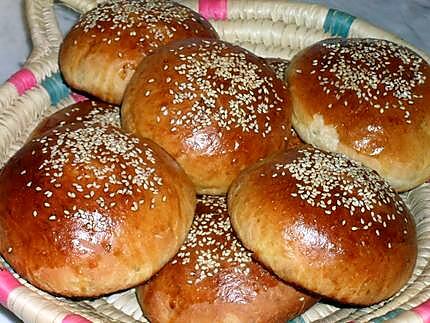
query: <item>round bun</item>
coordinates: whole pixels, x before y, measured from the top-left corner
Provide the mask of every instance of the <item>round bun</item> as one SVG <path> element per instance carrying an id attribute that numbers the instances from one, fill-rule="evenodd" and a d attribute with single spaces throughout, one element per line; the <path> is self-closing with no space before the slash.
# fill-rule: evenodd
<path id="1" fill-rule="evenodd" d="M 315 298 L 302 293 L 284 283 L 252 259 L 252 253 L 244 248 L 234 234 L 230 225 L 225 196 L 203 196 L 198 197 L 195 219 L 187 239 L 174 259 L 147 283 L 137 289 L 138 299 L 145 314 L 151 322 L 209 322 L 284 322 L 302 313 L 316 302 Z"/>
<path id="2" fill-rule="evenodd" d="M 375 170 L 391 184 L 398 191 L 408 190 L 430 179 L 430 151 L 425 143 L 430 143 L 430 68 L 428 63 L 410 49 L 385 40 L 367 39 L 328 39 L 315 44 L 295 56 L 290 65 L 287 78 L 293 101 L 293 126 L 304 141 L 325 150 L 343 153 L 352 158 Z"/>
<path id="3" fill-rule="evenodd" d="M 417 254 L 417 246 L 414 222 L 407 208 L 397 193 L 375 172 L 341 154 L 325 152 L 308 145 L 279 154 L 243 172 L 233 184 L 229 193 L 229 210 L 233 227 L 244 245 L 255 253 L 255 257 L 287 282 L 342 303 L 365 305 L 376 303 L 393 295 L 406 283 L 412 274 Z"/>
<path id="4" fill-rule="evenodd" d="M 186 7 L 172 1 L 138 0 L 108 0 L 86 13 L 82 17 L 66 36 L 60 50 L 60 68 L 67 83 L 72 87 L 89 93 L 105 101 L 118 104 L 122 101 L 123 94 L 127 84 L 139 63 L 146 56 L 150 54 L 157 48 L 172 42 L 193 37 L 212 38 L 218 38 L 217 33 L 205 19 L 197 13 Z"/>
<path id="5" fill-rule="evenodd" d="M 141 140 L 125 133 L 117 127 L 83 123 L 52 130 L 24 145 L 7 163 L 0 173 L 0 252 L 17 273 L 36 287 L 55 294 L 74 297 L 93 297 L 132 287 L 148 279 L 174 256 L 182 244 L 191 225 L 195 206 L 195 192 L 192 184 L 174 160 L 159 147 L 149 140 Z"/>
<path id="6" fill-rule="evenodd" d="M 145 59 L 139 67 L 131 81 L 125 95 L 121 113 L 123 126 L 127 130 L 151 139 L 158 143 L 178 161 L 195 185 L 198 193 L 211 194 L 221 194 L 226 192 L 233 179 L 244 169 L 258 160 L 284 148 L 289 135 L 291 113 L 287 89 L 265 62 L 245 49 L 217 40 L 205 40 L 195 39 L 176 43 L 163 48 Z"/>
<path id="7" fill-rule="evenodd" d="M 100 101 L 86 100 L 64 108 L 56 112 L 42 120 L 33 131 L 30 138 L 34 138 L 40 136 L 46 132 L 56 128 L 83 122 L 87 123 L 98 123 L 101 125 L 111 125 L 120 127 L 120 114 L 119 107 L 115 106 Z"/>

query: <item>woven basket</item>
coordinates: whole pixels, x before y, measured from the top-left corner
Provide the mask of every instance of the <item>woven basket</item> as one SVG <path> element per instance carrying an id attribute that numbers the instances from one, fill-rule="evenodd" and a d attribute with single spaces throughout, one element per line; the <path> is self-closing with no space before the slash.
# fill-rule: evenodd
<path id="1" fill-rule="evenodd" d="M 279 0 L 190 0 L 182 2 L 211 20 L 222 39 L 241 45 L 261 56 L 290 58 L 300 49 L 322 39 L 334 36 L 345 37 L 372 37 L 386 39 L 412 47 L 397 37 L 343 12 L 314 5 L 295 3 Z M 56 21 L 53 0 L 26 0 L 25 8 L 34 48 L 24 67 L 0 87 L 0 167 L 4 164 L 15 151 L 20 148 L 37 122 L 57 109 L 83 99 L 71 91 L 62 81 L 58 68 L 58 52 L 62 37 Z M 412 278 L 400 292 L 386 302 L 367 308 L 339 308 L 325 304 L 318 304 L 291 322 L 382 321 L 389 319 L 393 322 L 430 322 L 430 305 L 426 303 L 430 296 L 430 184 L 425 184 L 420 187 L 402 195 L 415 217 L 419 250 L 417 264 Z M 145 322 L 133 290 L 94 300 L 74 301 L 54 297 L 36 289 L 17 276 L 7 264 L 3 262 L 4 269 L 0 269 L 0 302 L 26 322 L 44 323 L 61 322 Z M 96 5 L 97 0 L 65 0 L 61 3 L 83 13 Z M 428 56 L 414 48 L 428 61 Z"/>

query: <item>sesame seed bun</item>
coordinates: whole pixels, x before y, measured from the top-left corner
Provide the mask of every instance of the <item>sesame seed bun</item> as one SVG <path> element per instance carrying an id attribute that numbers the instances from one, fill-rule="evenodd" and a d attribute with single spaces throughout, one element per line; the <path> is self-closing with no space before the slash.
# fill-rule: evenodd
<path id="1" fill-rule="evenodd" d="M 365 305 L 376 303 L 393 295 L 405 284 L 412 274 L 417 254 L 416 232 L 413 218 L 398 194 L 375 172 L 340 154 L 325 152 L 311 146 L 305 146 L 281 153 L 243 172 L 233 184 L 229 193 L 229 210 L 233 227 L 244 245 L 255 253 L 256 258 L 271 269 L 285 281 L 342 303 Z"/>
<path id="2" fill-rule="evenodd" d="M 127 130 L 153 140 L 169 152 L 180 164 L 196 186 L 198 193 L 211 194 L 221 194 L 226 192 L 230 184 L 240 171 L 258 160 L 284 148 L 290 132 L 290 122 L 291 112 L 287 88 L 263 60 L 244 49 L 222 41 L 193 39 L 173 44 L 163 48 L 145 59 L 136 72 L 127 89 L 122 107 L 122 125 Z"/>
<path id="3" fill-rule="evenodd" d="M 284 283 L 252 259 L 252 253 L 244 248 L 235 236 L 231 227 L 226 204 L 226 196 L 206 196 L 198 197 L 195 219 L 186 241 L 175 258 L 148 282 L 137 289 L 138 299 L 146 316 L 153 322 L 256 322 L 283 322 L 303 312 L 315 303 L 316 299 L 300 292 Z"/>
<path id="4" fill-rule="evenodd" d="M 157 48 L 172 42 L 193 37 L 212 38 L 218 38 L 217 33 L 205 19 L 197 13 L 186 7 L 172 1 L 138 0 L 110 0 L 100 4 L 92 10 L 84 14 L 78 22 L 65 37 L 60 50 L 60 68 L 67 83 L 72 87 L 89 93 L 105 101 L 116 104 L 121 103 L 125 88 L 139 63 L 146 56 L 150 54 Z"/>
<path id="5" fill-rule="evenodd" d="M 86 124 L 91 123 L 98 123 L 102 125 L 111 125 L 120 127 L 120 114 L 119 107 L 115 106 L 100 101 L 86 100 L 66 107 L 56 112 L 42 120 L 33 131 L 30 138 L 35 138 L 55 128 L 78 123 L 85 122 Z"/>
<path id="6" fill-rule="evenodd" d="M 405 191 L 420 185 L 430 178 L 430 151 L 426 143 L 430 143 L 430 65 L 410 49 L 385 40 L 367 39 L 329 39 L 317 43 L 302 51 L 293 58 L 287 73 L 287 78 L 293 101 L 293 126 L 304 141 L 325 150 L 341 152 L 375 170 L 391 184 L 397 191 Z"/>
<path id="7" fill-rule="evenodd" d="M 175 161 L 159 147 L 149 140 L 141 140 L 125 133 L 117 127 L 84 123 L 57 128 L 27 143 L 9 160 L 0 173 L 0 253 L 19 275 L 40 289 L 59 295 L 78 297 L 94 297 L 132 287 L 148 279 L 174 256 L 185 239 L 192 222 L 195 204 L 195 192 L 191 183 Z"/>

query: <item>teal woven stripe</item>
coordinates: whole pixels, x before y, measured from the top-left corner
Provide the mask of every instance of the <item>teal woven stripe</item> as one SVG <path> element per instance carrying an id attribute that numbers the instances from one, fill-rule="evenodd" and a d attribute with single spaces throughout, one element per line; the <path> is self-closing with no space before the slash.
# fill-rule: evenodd
<path id="1" fill-rule="evenodd" d="M 324 32 L 329 33 L 333 36 L 340 36 L 345 38 L 348 36 L 350 28 L 352 24 L 356 17 L 348 14 L 342 11 L 334 9 L 329 9 L 328 13 L 323 26 Z"/>
<path id="2" fill-rule="evenodd" d="M 400 309 L 396 309 L 394 310 L 389 312 L 384 315 L 377 318 L 375 318 L 370 322 L 375 323 L 381 323 L 389 319 L 392 319 L 396 317 L 405 311 L 406 310 Z"/>
<path id="3" fill-rule="evenodd" d="M 59 72 L 54 74 L 51 77 L 47 78 L 41 82 L 41 85 L 45 88 L 49 95 L 51 100 L 52 105 L 56 105 L 62 100 L 68 96 L 70 95 L 70 89 L 65 85 Z"/>
<path id="4" fill-rule="evenodd" d="M 287 321 L 287 323 L 305 323 L 305 320 L 300 316 L 298 317 L 295 318 L 295 319 Z"/>

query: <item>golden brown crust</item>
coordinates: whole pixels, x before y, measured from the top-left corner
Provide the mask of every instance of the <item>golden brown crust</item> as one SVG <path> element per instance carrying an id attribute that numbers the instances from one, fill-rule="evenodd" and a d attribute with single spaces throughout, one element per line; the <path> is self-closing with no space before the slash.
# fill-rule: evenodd
<path id="1" fill-rule="evenodd" d="M 195 202 L 195 191 L 190 181 L 172 158 L 158 146 L 149 140 L 142 140 L 124 133 L 120 128 L 84 123 L 57 128 L 29 142 L 10 159 L 0 173 L 0 252 L 17 272 L 35 286 L 49 292 L 66 296 L 92 297 L 132 287 L 146 280 L 173 257 L 185 239 L 193 218 Z"/>
<path id="2" fill-rule="evenodd" d="M 211 26 L 202 16 L 188 8 L 175 2 L 148 0 L 144 1 L 130 0 L 111 0 L 101 4 L 85 14 L 64 39 L 60 53 L 60 68 L 67 83 L 73 88 L 85 91 L 105 101 L 117 104 L 121 103 L 125 88 L 139 63 L 146 56 L 150 54 L 157 48 L 172 42 L 193 37 L 212 38 L 218 38 L 217 34 Z"/>
<path id="3" fill-rule="evenodd" d="M 285 284 L 251 258 L 252 253 L 245 249 L 237 239 L 232 230 L 227 210 L 226 200 L 225 196 L 200 196 L 198 200 L 195 219 L 187 239 L 174 259 L 167 265 L 151 280 L 137 289 L 138 298 L 145 314 L 152 322 L 283 322 L 303 312 L 317 301 L 316 299 L 304 294 Z"/>
<path id="4" fill-rule="evenodd" d="M 33 131 L 29 138 L 34 138 L 39 136 L 48 131 L 58 127 L 62 127 L 66 125 L 74 124 L 84 122 L 98 123 L 102 125 L 111 125 L 120 127 L 120 114 L 119 107 L 115 106 L 100 101 L 86 100 L 81 102 L 68 106 L 58 111 L 42 120 Z"/>
<path id="5" fill-rule="evenodd" d="M 233 227 L 244 245 L 255 253 L 256 257 L 286 281 L 340 302 L 367 305 L 378 302 L 391 296 L 405 284 L 413 272 L 417 251 L 415 228 L 412 216 L 397 193 L 375 172 L 339 154 L 328 153 L 309 146 L 305 146 L 282 153 L 243 172 L 233 184 L 229 193 L 229 209 Z"/>
<path id="6" fill-rule="evenodd" d="M 424 143 L 430 143 L 430 65 L 409 49 L 384 40 L 364 39 L 333 39 L 322 41 L 304 50 L 293 59 L 288 70 L 288 80 L 293 102 L 293 126 L 304 141 L 326 150 L 341 152 L 375 170 L 399 191 L 408 190 L 430 179 L 430 151 Z"/>
<path id="7" fill-rule="evenodd" d="M 124 128 L 143 137 L 150 138 L 159 144 L 175 158 L 184 169 L 195 185 L 198 193 L 213 194 L 225 193 L 231 182 L 241 170 L 258 160 L 284 148 L 290 131 L 290 118 L 291 112 L 287 90 L 283 82 L 277 79 L 273 71 L 259 58 L 240 47 L 216 40 L 188 40 L 164 47 L 143 61 L 130 83 L 125 95 L 121 113 Z"/>

